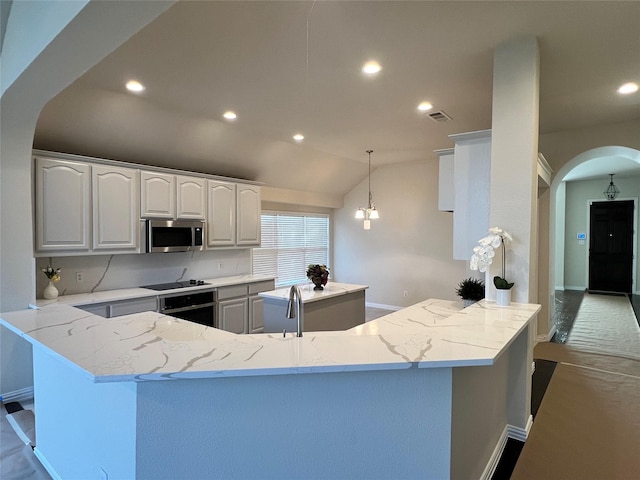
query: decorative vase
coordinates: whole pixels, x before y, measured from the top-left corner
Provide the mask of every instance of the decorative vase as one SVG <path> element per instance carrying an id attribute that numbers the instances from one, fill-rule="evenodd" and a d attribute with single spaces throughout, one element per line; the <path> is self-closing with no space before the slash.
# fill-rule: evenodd
<path id="1" fill-rule="evenodd" d="M 314 284 L 315 285 L 314 290 L 322 290 L 324 289 L 323 286 L 322 278 L 318 277 L 314 278 L 312 278 L 312 281 Z"/>
<path id="2" fill-rule="evenodd" d="M 47 299 L 53 299 L 57 298 L 59 293 L 53 282 L 54 281 L 49 280 L 48 284 L 45 288 L 43 294 L 44 298 Z"/>
<path id="3" fill-rule="evenodd" d="M 478 302 L 475 300 L 467 299 L 463 299 L 463 304 L 464 308 L 468 307 Z"/>
<path id="4" fill-rule="evenodd" d="M 511 301 L 511 289 L 497 289 L 496 292 L 496 304 L 500 306 L 509 306 Z"/>

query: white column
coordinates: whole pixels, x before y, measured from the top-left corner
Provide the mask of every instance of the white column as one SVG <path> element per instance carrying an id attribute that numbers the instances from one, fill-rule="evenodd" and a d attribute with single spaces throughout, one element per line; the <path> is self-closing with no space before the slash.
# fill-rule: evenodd
<path id="1" fill-rule="evenodd" d="M 516 302 L 535 302 L 537 298 L 537 284 L 534 270 L 537 264 L 536 249 L 538 128 L 539 114 L 539 51 L 536 37 L 531 36 L 517 38 L 499 45 L 494 52 L 493 102 L 490 213 L 490 227 L 501 227 L 513 235 L 514 240 L 507 248 L 507 262 L 506 277 L 508 281 L 515 282 L 512 293 L 512 300 Z M 497 255 L 487 276 L 488 298 L 496 298 L 492 278 L 501 273 L 501 255 Z"/>

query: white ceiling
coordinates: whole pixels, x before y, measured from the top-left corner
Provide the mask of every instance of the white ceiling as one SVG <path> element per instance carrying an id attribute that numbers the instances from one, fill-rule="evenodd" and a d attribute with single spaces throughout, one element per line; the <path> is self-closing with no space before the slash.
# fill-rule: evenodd
<path id="1" fill-rule="evenodd" d="M 626 81 L 640 82 L 640 2 L 526 2 L 443 1 L 393 2 L 305 1 L 293 2 L 200 2 L 180 1 L 76 81 L 46 106 L 37 125 L 35 147 L 40 148 L 200 171 L 260 181 L 275 187 L 318 192 L 341 197 L 367 176 L 367 149 L 373 149 L 372 166 L 435 158 L 433 150 L 451 147 L 450 134 L 491 128 L 492 68 L 493 51 L 498 44 L 523 34 L 537 35 L 541 56 L 540 101 L 540 133 L 546 133 L 640 119 L 640 94 L 623 97 L 615 89 Z M 417 113 L 415 106 L 424 99 L 453 118 L 449 123 L 438 123 Z M 369 59 L 377 59 L 384 69 L 375 79 L 362 76 L 360 66 Z M 139 97 L 125 92 L 123 83 L 133 77 L 148 87 Z M 231 124 L 220 117 L 229 108 L 237 112 L 239 118 Z M 300 130 L 307 138 L 298 145 L 290 137 Z"/>

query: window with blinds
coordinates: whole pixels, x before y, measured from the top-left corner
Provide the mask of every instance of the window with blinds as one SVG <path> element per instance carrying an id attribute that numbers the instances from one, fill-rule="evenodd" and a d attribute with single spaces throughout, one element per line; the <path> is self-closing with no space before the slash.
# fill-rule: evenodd
<path id="1" fill-rule="evenodd" d="M 275 276 L 276 286 L 283 286 L 306 282 L 306 271 L 309 264 L 323 264 L 328 265 L 329 255 L 329 215 L 315 214 L 302 214 L 278 212 L 264 212 L 261 216 L 261 248 L 253 248 L 253 273 Z"/>

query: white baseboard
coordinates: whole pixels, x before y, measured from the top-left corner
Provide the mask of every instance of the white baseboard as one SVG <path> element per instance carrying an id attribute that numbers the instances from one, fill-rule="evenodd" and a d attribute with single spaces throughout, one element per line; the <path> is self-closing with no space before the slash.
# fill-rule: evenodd
<path id="1" fill-rule="evenodd" d="M 524 429 L 510 425 L 506 425 L 495 447 L 483 472 L 479 480 L 490 480 L 495 472 L 495 470 L 504 451 L 508 438 L 511 438 L 525 443 L 533 423 L 533 417 L 530 415 L 528 419 L 526 427 Z"/>
<path id="2" fill-rule="evenodd" d="M 564 291 L 565 289 L 564 285 L 560 286 L 555 286 L 555 288 L 554 289 L 558 291 Z"/>
<path id="3" fill-rule="evenodd" d="M 585 286 L 577 286 L 565 285 L 564 290 L 584 291 L 588 288 Z"/>
<path id="4" fill-rule="evenodd" d="M 33 386 L 18 390 L 10 392 L 4 393 L 0 396 L 0 398 L 4 404 L 5 403 L 17 401 L 17 402 L 21 401 L 32 400 L 34 397 L 34 390 Z"/>
<path id="5" fill-rule="evenodd" d="M 366 302 L 365 305 L 367 307 L 376 308 L 393 311 L 397 311 L 400 310 L 405 307 L 396 306 L 383 304 L 374 303 Z"/>
<path id="6" fill-rule="evenodd" d="M 499 439 L 483 472 L 479 480 L 490 480 L 494 474 L 507 442 L 508 438 L 508 426 L 505 427 Z"/>
<path id="7" fill-rule="evenodd" d="M 35 455 L 42 465 L 52 478 L 54 480 L 63 480 L 62 478 L 56 471 L 51 464 L 47 461 L 46 457 L 43 456 L 37 447 L 33 450 Z"/>
<path id="8" fill-rule="evenodd" d="M 507 433 L 508 437 L 520 441 L 525 442 L 527 438 L 533 424 L 533 417 L 530 415 L 528 419 L 527 424 L 525 428 L 516 427 L 511 425 L 507 425 Z"/>
<path id="9" fill-rule="evenodd" d="M 554 336 L 557 331 L 557 329 L 556 324 L 552 325 L 551 329 L 548 333 L 539 335 L 536 338 L 536 343 L 541 342 L 548 342 Z"/>

